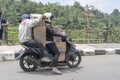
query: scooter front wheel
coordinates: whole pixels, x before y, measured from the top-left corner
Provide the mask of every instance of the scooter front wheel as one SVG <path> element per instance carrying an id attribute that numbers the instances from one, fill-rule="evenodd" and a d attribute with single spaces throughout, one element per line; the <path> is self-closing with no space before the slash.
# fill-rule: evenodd
<path id="1" fill-rule="evenodd" d="M 69 66 L 67 67 L 73 68 L 77 67 L 81 62 L 81 55 L 79 54 L 75 54 L 71 55 L 66 55 L 66 64 Z"/>
<path id="2" fill-rule="evenodd" d="M 19 64 L 20 62 L 20 67 L 26 72 L 28 72 L 35 71 L 37 67 L 35 64 L 30 61 L 30 59 L 37 59 L 37 56 L 35 54 L 27 53 L 27 54 L 20 58 Z"/>

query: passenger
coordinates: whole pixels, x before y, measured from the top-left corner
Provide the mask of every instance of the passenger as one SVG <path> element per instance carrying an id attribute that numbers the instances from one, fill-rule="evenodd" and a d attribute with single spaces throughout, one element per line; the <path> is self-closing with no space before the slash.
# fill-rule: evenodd
<path id="1" fill-rule="evenodd" d="M 43 54 L 44 47 L 43 46 L 41 42 L 40 44 L 40 42 L 33 39 L 33 27 L 34 27 L 39 24 L 40 24 L 40 23 L 43 17 L 44 18 L 46 17 L 42 16 L 37 17 L 39 18 L 34 19 L 30 19 L 30 15 L 28 14 L 23 14 L 20 21 L 19 30 L 18 38 L 21 43 L 21 44 L 31 47 L 39 48 L 40 56 L 40 58 L 44 61 L 46 59 Z"/>

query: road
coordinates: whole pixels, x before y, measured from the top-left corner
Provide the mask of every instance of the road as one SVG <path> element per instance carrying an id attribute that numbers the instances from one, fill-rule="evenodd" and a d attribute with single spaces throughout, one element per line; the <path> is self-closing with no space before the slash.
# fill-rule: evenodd
<path id="1" fill-rule="evenodd" d="M 55 75 L 51 74 L 51 68 L 47 68 L 37 69 L 36 71 L 32 72 L 27 72 L 21 71 L 23 70 L 19 67 L 19 63 L 20 62 L 16 61 L 0 62 L 0 80 L 120 80 L 120 55 L 100 55 L 102 56 L 98 55 L 100 56 L 82 56 L 82 61 L 79 67 L 77 68 L 71 69 L 67 67 L 63 66 L 58 68 L 63 72 L 63 75 Z"/>

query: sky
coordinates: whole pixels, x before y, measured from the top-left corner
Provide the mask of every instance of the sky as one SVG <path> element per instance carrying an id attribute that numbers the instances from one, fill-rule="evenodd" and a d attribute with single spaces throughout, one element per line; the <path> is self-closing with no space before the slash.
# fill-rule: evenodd
<path id="1" fill-rule="evenodd" d="M 96 8 L 100 10 L 102 12 L 110 14 L 114 9 L 118 9 L 120 12 L 120 0 L 33 0 L 31 1 L 42 2 L 44 4 L 49 2 L 52 3 L 58 2 L 62 5 L 73 5 L 75 1 L 80 2 L 80 3 L 84 8 L 87 4 L 88 6 L 92 5 Z"/>

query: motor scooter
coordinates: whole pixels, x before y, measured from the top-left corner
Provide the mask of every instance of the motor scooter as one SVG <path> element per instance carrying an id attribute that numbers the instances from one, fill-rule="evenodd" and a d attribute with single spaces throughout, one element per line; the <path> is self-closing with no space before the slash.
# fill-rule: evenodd
<path id="1" fill-rule="evenodd" d="M 29 72 L 34 71 L 39 67 L 50 67 L 53 59 L 53 56 L 51 52 L 46 48 L 45 48 L 43 52 L 44 52 L 44 57 L 48 58 L 50 60 L 48 61 L 43 61 L 40 59 L 39 52 L 37 48 L 29 47 L 30 46 L 21 45 L 26 49 L 20 52 L 20 54 L 15 58 L 18 59 L 19 59 L 19 63 L 21 68 L 26 72 Z M 66 43 L 66 47 L 65 56 L 64 54 L 65 59 L 62 61 L 58 61 L 58 63 L 59 67 L 62 63 L 62 66 L 64 63 L 64 66 L 67 66 L 71 68 L 75 68 L 75 67 L 79 66 L 79 65 L 81 62 L 81 57 L 82 51 L 78 50 L 73 42 L 69 37 L 65 37 L 67 38 L 61 39 L 63 40 L 61 41 Z"/>

